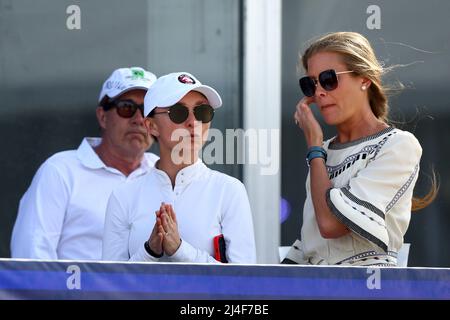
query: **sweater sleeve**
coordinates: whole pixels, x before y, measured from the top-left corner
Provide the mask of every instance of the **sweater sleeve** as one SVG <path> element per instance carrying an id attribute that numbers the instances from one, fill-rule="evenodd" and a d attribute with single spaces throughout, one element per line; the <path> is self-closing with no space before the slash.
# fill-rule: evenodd
<path id="1" fill-rule="evenodd" d="M 411 195 L 417 178 L 422 150 L 421 146 L 413 135 L 407 132 L 394 136 L 377 150 L 365 168 L 359 171 L 357 175 L 350 180 L 347 186 L 340 188 L 331 188 L 327 193 L 327 202 L 333 214 L 351 230 L 375 244 L 384 250 L 388 251 L 389 238 L 386 226 L 385 219 L 390 210 L 405 193 Z"/>

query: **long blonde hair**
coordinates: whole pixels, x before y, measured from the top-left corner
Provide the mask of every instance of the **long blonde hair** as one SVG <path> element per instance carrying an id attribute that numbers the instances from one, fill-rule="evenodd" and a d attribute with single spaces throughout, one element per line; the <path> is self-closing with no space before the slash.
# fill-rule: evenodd
<path id="1" fill-rule="evenodd" d="M 388 117 L 389 109 L 387 93 L 393 90 L 391 87 L 383 86 L 381 78 L 384 73 L 391 68 L 384 68 L 379 62 L 371 45 L 367 39 L 359 33 L 353 32 L 335 32 L 326 34 L 313 41 L 305 51 L 301 58 L 301 62 L 304 69 L 308 72 L 308 60 L 315 54 L 321 52 L 334 52 L 340 54 L 343 63 L 347 66 L 348 70 L 353 70 L 355 75 L 369 79 L 372 82 L 368 89 L 369 104 L 374 115 L 383 122 L 388 123 Z M 412 202 L 412 211 L 416 211 L 425 208 L 436 198 L 439 187 L 434 170 L 433 169 L 431 179 L 431 188 L 423 198 L 413 197 Z"/>

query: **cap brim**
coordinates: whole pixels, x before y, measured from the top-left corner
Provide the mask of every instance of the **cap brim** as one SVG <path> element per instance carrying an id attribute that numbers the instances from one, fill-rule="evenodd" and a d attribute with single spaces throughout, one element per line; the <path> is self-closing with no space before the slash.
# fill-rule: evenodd
<path id="1" fill-rule="evenodd" d="M 216 90 L 206 85 L 200 85 L 192 87 L 187 90 L 182 90 L 174 93 L 169 97 L 166 98 L 165 101 L 160 102 L 159 104 L 151 103 L 148 100 L 149 96 L 148 96 L 151 90 L 147 94 L 144 100 L 144 116 L 147 116 L 157 107 L 163 108 L 172 106 L 178 102 L 187 94 L 192 91 L 197 91 L 204 95 L 207 99 L 209 103 L 214 109 L 218 108 L 222 106 L 222 100 L 220 96 Z"/>
<path id="2" fill-rule="evenodd" d="M 189 91 L 196 91 L 202 93 L 207 99 L 210 105 L 214 108 L 218 108 L 222 106 L 222 101 L 220 96 L 216 90 L 211 87 L 205 85 L 201 85 Z"/>
<path id="3" fill-rule="evenodd" d="M 148 87 L 142 86 L 133 86 L 122 90 L 110 90 L 110 91 L 99 98 L 99 102 L 101 102 L 104 97 L 107 96 L 111 99 L 113 99 L 129 91 L 136 90 L 142 90 L 147 91 L 148 89 Z"/>
<path id="4" fill-rule="evenodd" d="M 158 107 L 162 108 L 172 106 L 178 102 L 191 91 L 195 91 L 199 92 L 204 95 L 207 99 L 210 105 L 214 108 L 218 108 L 222 105 L 222 101 L 220 96 L 216 90 L 211 87 L 204 85 L 200 85 L 196 86 L 190 87 L 186 90 L 186 89 L 179 90 L 178 92 L 173 92 L 173 94 L 165 99 L 161 104 L 156 105 L 152 108 Z"/>

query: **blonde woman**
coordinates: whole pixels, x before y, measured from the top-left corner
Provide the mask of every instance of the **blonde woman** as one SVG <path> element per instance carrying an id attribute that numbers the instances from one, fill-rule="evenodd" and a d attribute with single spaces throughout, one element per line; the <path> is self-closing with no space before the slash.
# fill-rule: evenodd
<path id="1" fill-rule="evenodd" d="M 381 80 L 383 69 L 378 61 L 370 44 L 361 34 L 350 32 L 338 32 L 325 35 L 312 43 L 303 54 L 301 62 L 306 73 L 298 82 L 305 97 L 297 104 L 294 118 L 296 123 L 302 130 L 308 147 L 307 158 L 309 172 L 306 183 L 307 194 L 303 213 L 302 240 L 289 253 L 285 262 L 311 264 L 362 265 L 378 265 L 395 266 L 397 254 L 403 243 L 403 237 L 409 225 L 412 210 L 423 208 L 432 201 L 437 192 L 435 183 L 425 199 L 413 199 L 413 191 L 419 172 L 419 166 L 422 150 L 420 144 L 413 134 L 391 127 L 387 122 L 388 102 Z M 336 128 L 337 136 L 324 141 L 323 132 L 311 109 L 313 103 L 317 106 L 325 123 Z"/>

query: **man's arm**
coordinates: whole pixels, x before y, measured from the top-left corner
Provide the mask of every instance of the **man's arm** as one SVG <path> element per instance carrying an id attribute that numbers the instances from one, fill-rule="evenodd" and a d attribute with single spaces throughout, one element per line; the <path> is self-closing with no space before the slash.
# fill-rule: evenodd
<path id="1" fill-rule="evenodd" d="M 20 200 L 19 208 L 11 239 L 11 258 L 48 259 L 58 259 L 57 249 L 63 226 L 64 219 L 69 197 L 69 190 L 60 173 L 56 167 L 47 161 L 38 170 L 29 188 Z"/>

